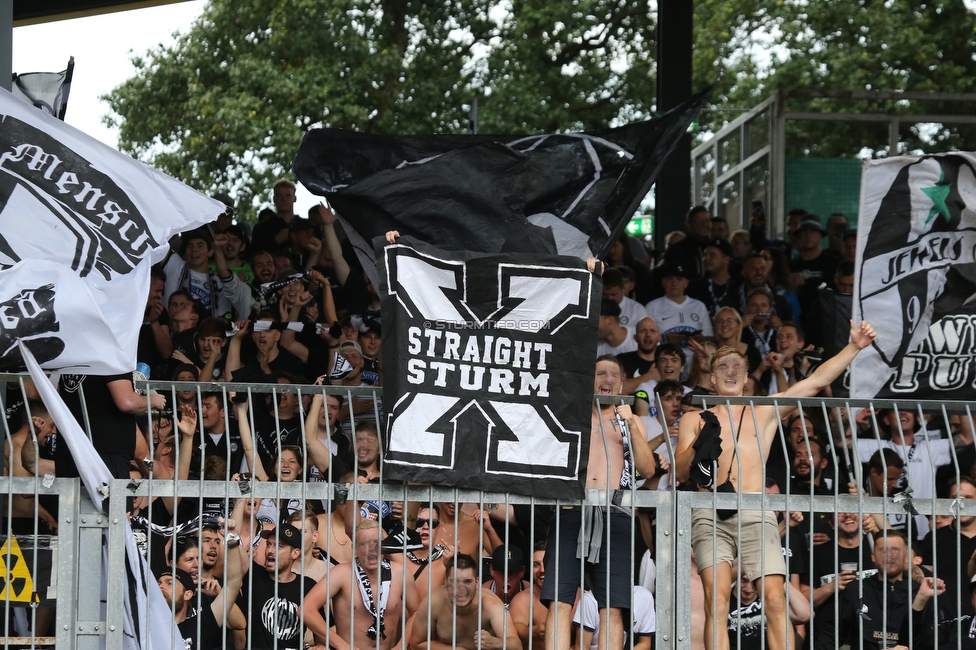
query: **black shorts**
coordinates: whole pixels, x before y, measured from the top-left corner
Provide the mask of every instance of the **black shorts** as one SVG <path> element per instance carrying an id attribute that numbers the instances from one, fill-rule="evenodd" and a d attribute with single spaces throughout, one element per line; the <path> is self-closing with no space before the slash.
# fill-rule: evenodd
<path id="1" fill-rule="evenodd" d="M 572 605 L 576 600 L 577 590 L 582 587 L 581 560 L 576 556 L 578 535 L 582 524 L 582 512 L 579 508 L 555 510 L 550 522 L 545 561 L 545 581 L 540 598 L 545 604 L 554 600 Z M 611 608 L 630 609 L 633 579 L 631 532 L 632 517 L 620 512 L 613 512 L 608 516 L 604 515 L 604 527 L 609 522 L 610 529 L 609 554 L 605 527 L 600 533 L 602 541 L 599 560 L 594 566 L 595 570 L 593 592 L 600 609 Z M 559 519 L 558 536 L 559 546 L 557 558 L 557 514 Z M 607 600 L 607 577 L 609 573 L 609 604 Z"/>

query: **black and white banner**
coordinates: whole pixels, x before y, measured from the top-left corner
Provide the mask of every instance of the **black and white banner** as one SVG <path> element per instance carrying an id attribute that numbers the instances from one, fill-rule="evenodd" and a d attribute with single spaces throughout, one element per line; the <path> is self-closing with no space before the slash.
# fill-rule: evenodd
<path id="1" fill-rule="evenodd" d="M 581 259 L 547 255 L 446 252 L 404 236 L 391 246 L 378 237 L 374 244 L 379 267 L 384 329 L 384 402 L 391 405 L 385 424 L 385 472 L 392 478 L 465 488 L 504 491 L 549 498 L 580 499 L 583 492 L 591 417 L 594 368 L 601 284 Z"/>
<path id="2" fill-rule="evenodd" d="M 116 151 L 0 89 L 0 371 L 24 370 L 24 364 L 15 342 L 22 339 L 44 369 L 97 374 L 115 374 L 134 370 L 138 335 L 147 299 L 151 264 L 162 259 L 172 235 L 214 220 L 226 207 L 174 179 Z"/>
<path id="3" fill-rule="evenodd" d="M 976 202 L 976 153 L 954 153 L 930 156 L 893 158 L 866 162 L 862 177 L 857 249 L 858 270 L 855 283 L 854 318 L 868 320 L 879 333 L 874 344 L 859 355 L 853 365 L 852 397 L 869 397 L 976 400 Z"/>
<path id="4" fill-rule="evenodd" d="M 373 258 L 372 239 L 392 229 L 445 249 L 497 253 L 514 237 L 530 243 L 533 250 L 552 254 L 603 257 L 617 240 L 659 174 L 666 158 L 685 134 L 711 92 L 710 86 L 673 109 L 652 119 L 610 129 L 531 135 L 437 135 L 393 136 L 328 129 L 308 130 L 292 166 L 297 179 L 314 194 L 325 196 L 337 211 L 349 240 L 375 287 L 378 261 Z"/>

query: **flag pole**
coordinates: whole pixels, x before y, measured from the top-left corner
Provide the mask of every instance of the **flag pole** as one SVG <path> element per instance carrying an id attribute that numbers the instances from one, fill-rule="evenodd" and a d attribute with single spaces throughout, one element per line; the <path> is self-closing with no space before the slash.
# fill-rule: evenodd
<path id="1" fill-rule="evenodd" d="M 0 2 L 0 87 L 8 91 L 11 91 L 12 81 L 12 40 L 13 18 L 13 2 Z"/>

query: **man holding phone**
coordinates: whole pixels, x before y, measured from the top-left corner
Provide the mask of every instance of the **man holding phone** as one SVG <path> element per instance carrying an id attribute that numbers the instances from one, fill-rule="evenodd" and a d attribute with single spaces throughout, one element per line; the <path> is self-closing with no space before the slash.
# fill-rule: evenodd
<path id="1" fill-rule="evenodd" d="M 687 345 L 687 339 L 702 336 L 713 336 L 713 330 L 710 316 L 707 307 L 701 301 L 688 297 L 685 293 L 689 284 L 689 276 L 682 265 L 667 263 L 662 268 L 661 275 L 665 296 L 651 301 L 646 306 L 647 313 L 658 325 L 662 340 L 681 345 L 686 357 L 685 368 L 689 367 L 694 353 Z"/>

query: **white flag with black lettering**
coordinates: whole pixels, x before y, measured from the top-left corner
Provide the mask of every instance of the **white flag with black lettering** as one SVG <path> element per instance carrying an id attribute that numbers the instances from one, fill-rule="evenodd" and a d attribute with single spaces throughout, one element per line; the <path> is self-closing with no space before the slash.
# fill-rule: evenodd
<path id="1" fill-rule="evenodd" d="M 540 497 L 576 499 L 582 497 L 590 429 L 601 284 L 580 258 L 516 253 L 488 254 L 443 251 L 404 236 L 391 246 L 376 238 L 376 259 L 381 261 L 380 293 L 382 297 L 384 380 L 384 402 L 392 405 L 383 426 L 385 438 L 384 471 L 391 478 L 466 488 L 513 492 Z"/>
<path id="2" fill-rule="evenodd" d="M 873 344 L 856 358 L 852 370 L 852 397 L 870 397 L 976 400 L 976 208 L 976 153 L 953 153 L 867 161 L 862 175 L 853 317 L 869 321 L 879 333 Z"/>
<path id="3" fill-rule="evenodd" d="M 135 368 L 137 341 L 148 293 L 150 265 L 164 257 L 170 236 L 212 221 L 227 207 L 144 164 L 114 150 L 0 89 L 0 371 L 20 371 L 25 367 L 15 342 L 22 338 L 43 368 L 90 374 L 118 374 Z"/>

